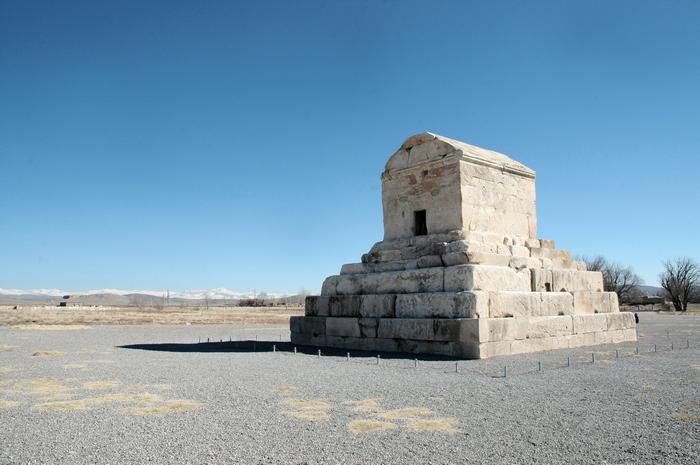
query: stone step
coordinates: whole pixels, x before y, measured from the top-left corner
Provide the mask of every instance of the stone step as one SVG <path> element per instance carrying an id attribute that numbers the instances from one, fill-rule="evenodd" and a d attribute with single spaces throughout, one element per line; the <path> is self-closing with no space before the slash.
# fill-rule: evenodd
<path id="1" fill-rule="evenodd" d="M 507 267 L 484 265 L 458 265 L 449 267 L 439 267 L 400 271 L 362 274 L 355 274 L 331 276 L 324 281 L 322 288 L 322 295 L 327 296 L 337 295 L 407 293 L 442 292 L 456 292 L 478 290 L 497 291 L 497 290 L 525 292 L 531 290 L 532 283 L 530 269 L 525 268 L 518 270 Z"/>
<path id="2" fill-rule="evenodd" d="M 614 313 L 610 314 L 541 317 L 458 319 L 343 318 L 325 317 L 291 317 L 291 341 L 296 344 L 326 346 L 357 350 L 440 354 L 468 358 L 483 358 L 546 350 L 559 349 L 636 340 L 636 328 L 633 313 Z"/>

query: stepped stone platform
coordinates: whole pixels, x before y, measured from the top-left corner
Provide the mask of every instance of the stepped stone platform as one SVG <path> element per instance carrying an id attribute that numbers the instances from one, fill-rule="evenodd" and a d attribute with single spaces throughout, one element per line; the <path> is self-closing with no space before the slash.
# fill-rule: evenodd
<path id="1" fill-rule="evenodd" d="M 536 239 L 535 172 L 504 155 L 430 133 L 411 136 L 389 160 L 382 175 L 385 235 L 359 262 L 341 266 L 340 274 L 325 279 L 320 296 L 307 296 L 304 317 L 292 317 L 290 324 L 292 343 L 359 350 L 437 354 L 465 358 L 478 358 L 637 340 L 634 314 L 620 312 L 616 293 L 603 291 L 602 273 L 587 271 L 584 263 L 573 260 L 568 251 L 557 249 L 553 240 Z"/>

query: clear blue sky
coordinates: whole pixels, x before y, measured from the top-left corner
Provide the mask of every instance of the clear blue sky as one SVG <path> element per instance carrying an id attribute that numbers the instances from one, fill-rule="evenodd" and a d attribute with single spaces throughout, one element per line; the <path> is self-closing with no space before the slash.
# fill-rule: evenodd
<path id="1" fill-rule="evenodd" d="M 538 171 L 539 234 L 576 254 L 598 254 L 631 266 L 650 284 L 655 284 L 661 260 L 678 255 L 700 258 L 700 26 L 698 1 L 465 2 L 449 1 L 301 1 L 297 2 L 55 1 L 1 0 L 0 7 L 0 288 L 63 288 L 182 289 L 225 287 L 240 291 L 293 292 L 303 287 L 317 292 L 324 277 L 338 272 L 342 263 L 355 262 L 383 235 L 379 175 L 387 158 L 408 135 L 428 130 L 505 153 Z"/>

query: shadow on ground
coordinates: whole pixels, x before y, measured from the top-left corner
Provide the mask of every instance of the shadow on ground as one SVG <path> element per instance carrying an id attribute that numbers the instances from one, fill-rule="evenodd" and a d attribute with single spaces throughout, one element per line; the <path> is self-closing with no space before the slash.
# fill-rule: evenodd
<path id="1" fill-rule="evenodd" d="M 320 349 L 322 356 L 332 356 L 345 357 L 348 353 L 352 357 L 374 357 L 378 355 L 385 359 L 396 359 L 434 361 L 459 360 L 452 357 L 433 355 L 418 355 L 402 353 L 383 352 L 351 351 L 335 348 L 297 345 L 287 342 L 245 340 L 239 341 L 202 342 L 198 343 L 167 343 L 133 344 L 118 346 L 118 348 L 139 350 L 169 352 L 194 353 L 220 353 L 224 352 L 235 353 L 277 352 L 296 353 L 310 355 L 318 355 Z"/>

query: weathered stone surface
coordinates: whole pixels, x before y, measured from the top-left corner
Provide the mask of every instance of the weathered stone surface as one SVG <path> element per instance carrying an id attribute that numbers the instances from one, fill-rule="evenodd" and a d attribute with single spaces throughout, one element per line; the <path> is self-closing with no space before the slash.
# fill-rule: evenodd
<path id="1" fill-rule="evenodd" d="M 608 327 L 608 320 L 606 314 L 594 314 L 590 315 L 573 315 L 574 329 L 574 333 L 577 334 L 606 331 Z"/>
<path id="2" fill-rule="evenodd" d="M 536 269 L 541 267 L 541 263 L 539 259 L 530 257 L 512 256 L 514 257 L 509 257 L 510 259 L 507 266 L 518 269 L 528 268 L 532 269 Z"/>
<path id="3" fill-rule="evenodd" d="M 361 337 L 367 337 L 376 338 L 377 336 L 378 323 L 379 319 L 377 318 L 360 318 L 358 321 L 360 327 Z"/>
<path id="4" fill-rule="evenodd" d="M 590 291 L 599 292 L 603 292 L 603 282 L 602 273 L 599 272 L 587 271 L 552 269 L 552 290 L 563 292 Z"/>
<path id="5" fill-rule="evenodd" d="M 396 318 L 476 318 L 488 316 L 488 294 L 478 291 L 473 292 L 441 293 L 419 293 L 398 295 L 396 301 Z"/>
<path id="6" fill-rule="evenodd" d="M 360 274 L 368 272 L 365 263 L 352 263 L 350 264 L 346 264 L 342 265 L 341 269 L 340 274 Z"/>
<path id="7" fill-rule="evenodd" d="M 523 339 L 527 336 L 528 324 L 527 319 L 515 318 L 489 318 L 482 321 L 485 328 L 484 334 L 479 342 L 487 342 L 510 341 L 519 339 Z"/>
<path id="8" fill-rule="evenodd" d="M 445 268 L 444 286 L 446 291 L 458 292 L 459 291 L 478 290 L 495 291 L 499 290 L 510 291 L 529 291 L 531 287 L 530 271 L 528 269 L 518 270 L 506 267 L 491 266 L 483 265 L 463 265 Z"/>
<path id="9" fill-rule="evenodd" d="M 460 334 L 463 320 L 455 319 L 379 319 L 378 334 L 378 338 L 422 340 L 445 341 L 456 341 L 460 340 Z"/>
<path id="10" fill-rule="evenodd" d="M 573 292 L 574 308 L 576 314 L 583 314 L 606 313 L 618 312 L 618 303 L 617 294 L 614 292 L 601 292 L 579 291 L 577 292 Z"/>
<path id="11" fill-rule="evenodd" d="M 325 326 L 327 317 L 294 316 L 290 317 L 290 331 L 293 333 L 306 333 L 314 335 L 324 335 L 326 331 L 326 326 Z"/>
<path id="12" fill-rule="evenodd" d="M 305 316 L 329 316 L 329 296 L 307 296 L 305 299 Z"/>
<path id="13" fill-rule="evenodd" d="M 417 268 L 425 268 L 438 267 L 443 266 L 442 260 L 440 255 L 425 255 L 427 256 L 420 257 L 417 261 Z"/>
<path id="14" fill-rule="evenodd" d="M 395 316 L 395 308 L 396 294 L 371 294 L 361 296 L 360 315 L 363 317 L 377 317 L 382 318 Z"/>
<path id="15" fill-rule="evenodd" d="M 467 259 L 469 264 L 477 264 L 497 266 L 508 266 L 512 258 L 511 256 L 507 255 L 502 255 L 484 252 L 467 252 Z"/>
<path id="16" fill-rule="evenodd" d="M 423 269 L 365 274 L 361 275 L 342 275 L 337 277 L 336 293 L 341 295 L 362 294 L 411 293 L 416 292 L 443 292 L 443 268 L 426 268 Z"/>
<path id="17" fill-rule="evenodd" d="M 336 295 L 337 289 L 338 276 L 330 276 L 325 279 L 322 285 L 321 296 L 327 296 Z"/>
<path id="18" fill-rule="evenodd" d="M 553 281 L 551 269 L 531 269 L 531 290 L 535 292 L 548 292 L 552 291 L 553 287 L 552 282 Z"/>
<path id="19" fill-rule="evenodd" d="M 326 318 L 326 335 L 329 336 L 357 337 L 361 336 L 359 321 L 357 318 L 331 317 Z"/>
<path id="20" fill-rule="evenodd" d="M 573 297 L 568 293 L 530 292 L 493 292 L 490 294 L 489 315 L 492 318 L 523 317 L 538 316 L 548 316 L 569 315 L 573 314 Z"/>
<path id="21" fill-rule="evenodd" d="M 290 337 L 291 343 L 297 345 L 322 346 L 326 345 L 326 335 L 315 335 L 311 333 L 291 332 Z"/>
<path id="22" fill-rule="evenodd" d="M 634 314 L 630 312 L 622 312 L 620 313 L 610 313 L 606 314 L 607 320 L 607 327 L 606 329 L 611 331 L 616 330 L 623 330 L 637 327 L 635 321 Z"/>
<path id="23" fill-rule="evenodd" d="M 515 257 L 530 257 L 530 251 L 527 247 L 515 245 L 511 245 L 513 246 L 510 246 L 511 255 Z"/>
<path id="24" fill-rule="evenodd" d="M 564 336 L 573 334 L 573 323 L 572 316 L 568 315 L 566 316 L 552 316 L 530 317 L 527 322 L 527 337 L 531 339 L 555 337 Z"/>
<path id="25" fill-rule="evenodd" d="M 335 317 L 360 317 L 361 295 L 337 295 L 328 297 L 329 315 Z"/>

